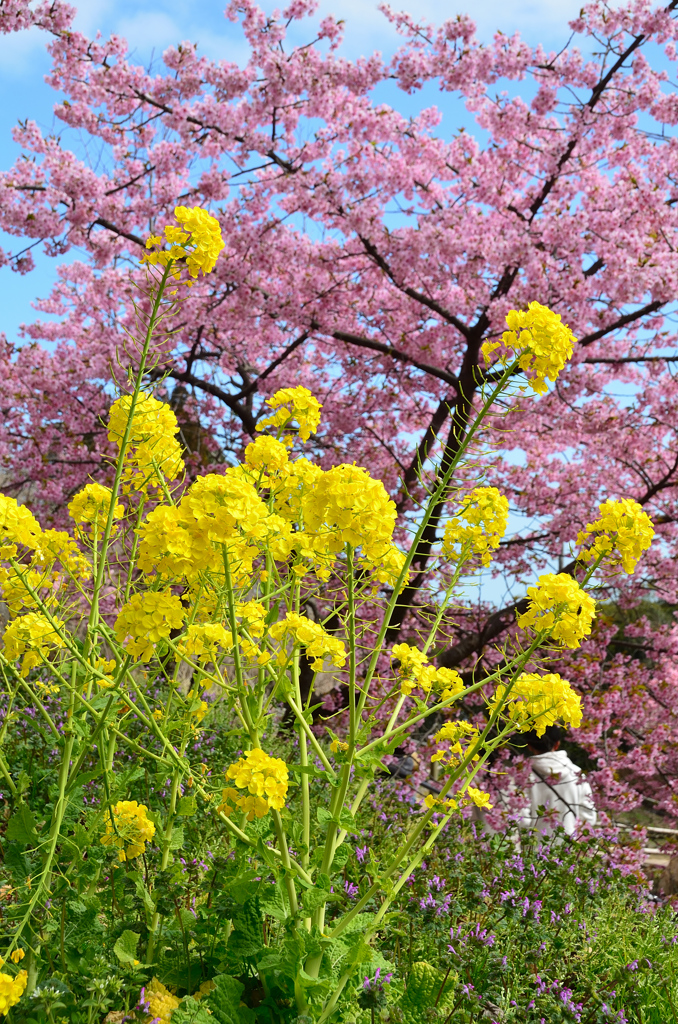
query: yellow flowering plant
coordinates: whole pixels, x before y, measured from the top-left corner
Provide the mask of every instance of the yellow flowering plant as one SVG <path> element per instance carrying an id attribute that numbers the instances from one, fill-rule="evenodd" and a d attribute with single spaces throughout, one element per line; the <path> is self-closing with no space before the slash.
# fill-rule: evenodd
<path id="1" fill-rule="evenodd" d="M 40 860 L 7 956 L 29 935 L 28 970 L 3 983 L 8 1001 L 35 987 L 40 947 L 38 923 L 59 876 L 68 878 L 68 856 L 83 839 L 68 832 L 71 799 L 84 778 L 100 781 L 101 804 L 88 823 L 109 858 L 114 900 L 116 871 L 123 871 L 144 897 L 144 967 L 153 972 L 164 957 L 163 933 L 177 915 L 189 960 L 191 945 L 179 907 L 148 885 L 148 862 L 167 880 L 175 863 L 181 816 L 208 816 L 230 847 L 253 893 L 247 914 L 261 917 L 263 903 L 273 908 L 284 953 L 262 940 L 250 958 L 267 998 L 319 1022 L 334 1018 L 394 899 L 460 807 L 489 805 L 489 796 L 474 783 L 489 758 L 512 734 L 562 720 L 576 727 L 581 719 L 580 701 L 566 680 L 533 669 L 548 648 L 577 647 L 590 631 L 596 605 L 585 588 L 604 560 L 633 567 L 652 530 L 633 503 L 601 508 L 602 518 L 585 529 L 582 578 L 546 573 L 528 593 L 529 603 L 497 667 L 478 677 L 435 665 L 462 576 L 489 564 L 506 528 L 509 502 L 494 487 L 479 487 L 456 497 L 451 482 L 476 442 L 484 421 L 515 375 L 526 372 L 536 392 L 556 376 L 572 349 L 570 331 L 544 307 L 508 314 L 507 352 L 459 449 L 438 477 L 406 543 L 396 543 L 396 507 L 382 483 L 359 466 L 341 465 L 325 470 L 299 452 L 320 425 L 321 404 L 305 387 L 287 387 L 273 395 L 240 464 L 185 480 L 176 417 L 150 390 L 152 339 L 177 302 L 166 290 L 212 270 L 223 245 L 216 220 L 204 211 L 177 207 L 177 221 L 148 242 L 149 310 L 129 389 L 111 404 L 107 436 L 117 449 L 108 486 L 90 483 L 69 502 L 74 536 L 43 530 L 28 509 L 0 495 L 0 585 L 11 615 L 0 648 L 0 666 L 10 703 L 30 703 L 53 735 L 60 754 L 53 806 L 40 846 Z M 436 735 L 435 765 L 442 774 L 441 792 L 426 802 L 391 859 L 374 867 L 369 887 L 348 911 L 336 910 L 347 838 L 386 758 L 405 737 L 431 717 L 447 719 Z M 442 502 L 447 519 L 438 548 L 430 621 L 407 639 L 388 646 L 386 638 L 415 554 Z M 195 734 L 220 706 L 242 749 L 218 779 L 195 751 Z M 131 798 L 124 764 L 150 761 L 168 789 L 164 811 Z M 313 719 L 315 687 L 329 675 L 346 687 L 345 720 L 335 733 Z M 180 1001 L 156 977 L 145 991 L 157 1017 L 168 1020 Z M 293 727 L 296 749 L 284 760 L 266 748 L 283 712 Z M 244 941 L 236 901 L 227 905 L 226 950 Z M 467 722 L 460 711 L 462 700 L 473 693 L 485 698 L 485 721 Z M 0 771 L 18 807 L 22 795 L 0 751 Z"/>

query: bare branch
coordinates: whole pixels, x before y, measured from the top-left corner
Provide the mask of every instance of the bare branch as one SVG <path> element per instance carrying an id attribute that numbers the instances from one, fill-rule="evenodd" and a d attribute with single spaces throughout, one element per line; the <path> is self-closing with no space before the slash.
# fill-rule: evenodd
<path id="1" fill-rule="evenodd" d="M 369 338 L 342 331 L 332 331 L 331 336 L 336 339 L 358 347 L 365 348 L 382 353 L 397 361 L 410 365 L 444 381 L 456 388 L 458 383 L 456 376 L 442 369 L 420 361 L 406 353 L 389 345 L 381 343 Z M 312 328 L 322 331 L 322 327 L 318 323 L 312 322 Z"/>

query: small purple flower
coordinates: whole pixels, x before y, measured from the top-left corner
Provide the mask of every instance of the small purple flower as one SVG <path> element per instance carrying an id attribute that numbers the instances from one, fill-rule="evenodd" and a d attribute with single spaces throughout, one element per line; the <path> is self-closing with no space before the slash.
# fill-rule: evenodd
<path id="1" fill-rule="evenodd" d="M 346 880 L 344 887 L 346 894 L 353 900 L 359 891 L 359 887 L 350 882 L 350 880 Z"/>
<path id="2" fill-rule="evenodd" d="M 364 863 L 363 862 L 368 851 L 368 846 L 366 845 L 363 847 L 356 847 L 356 856 L 359 862 L 360 863 Z"/>

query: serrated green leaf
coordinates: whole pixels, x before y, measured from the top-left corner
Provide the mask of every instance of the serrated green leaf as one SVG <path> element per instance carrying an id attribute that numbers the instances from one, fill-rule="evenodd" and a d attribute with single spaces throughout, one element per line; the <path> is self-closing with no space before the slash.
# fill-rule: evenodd
<path id="1" fill-rule="evenodd" d="M 342 843 L 342 845 L 338 847 L 334 854 L 333 867 L 334 870 L 339 870 L 343 868 L 347 862 L 350 854 L 350 848 L 346 843 Z"/>
<path id="2" fill-rule="evenodd" d="M 259 897 L 262 911 L 268 915 L 280 921 L 287 919 L 287 909 L 280 885 L 276 884 L 267 886 L 261 890 Z"/>
<path id="3" fill-rule="evenodd" d="M 20 804 L 15 812 L 10 819 L 7 826 L 6 835 L 7 839 L 16 841 L 24 845 L 34 842 L 39 838 L 35 826 L 35 819 L 29 807 L 25 804 Z"/>
<path id="4" fill-rule="evenodd" d="M 140 935 L 126 929 L 119 937 L 114 946 L 114 953 L 122 963 L 133 963 L 137 958 L 137 948 Z"/>
<path id="5" fill-rule="evenodd" d="M 195 796 L 184 796 L 179 799 L 177 806 L 177 814 L 183 816 L 190 816 L 195 814 L 197 810 L 197 804 Z"/>
<path id="6" fill-rule="evenodd" d="M 174 850 L 183 848 L 184 840 L 184 833 L 183 826 L 175 826 L 172 832 L 170 843 L 170 850 Z"/>
<path id="7" fill-rule="evenodd" d="M 240 1005 L 244 985 L 235 978 L 228 975 L 218 975 L 213 980 L 216 987 L 209 994 L 206 1000 L 213 1017 L 215 1024 L 253 1024 L 256 1018 L 254 1011 Z"/>

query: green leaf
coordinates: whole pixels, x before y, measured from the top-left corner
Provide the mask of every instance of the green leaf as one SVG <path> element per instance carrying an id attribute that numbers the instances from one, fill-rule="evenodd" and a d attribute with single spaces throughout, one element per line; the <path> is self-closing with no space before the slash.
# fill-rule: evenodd
<path id="1" fill-rule="evenodd" d="M 211 1011 L 215 1024 L 253 1024 L 256 1018 L 254 1011 L 240 1005 L 244 985 L 235 978 L 224 974 L 214 977 L 215 989 L 210 992 L 206 1001 Z"/>
<path id="2" fill-rule="evenodd" d="M 339 817 L 339 826 L 347 831 L 352 831 L 355 827 L 355 819 L 348 808 L 342 808 Z"/>
<path id="3" fill-rule="evenodd" d="M 170 850 L 174 850 L 183 848 L 184 840 L 184 835 L 183 826 L 178 826 L 173 829 L 170 841 Z"/>
<path id="4" fill-rule="evenodd" d="M 190 816 L 195 814 L 197 810 L 197 804 L 195 796 L 184 796 L 179 799 L 177 807 L 177 814 L 183 816 Z"/>
<path id="5" fill-rule="evenodd" d="M 72 839 L 79 850 L 82 851 L 86 849 L 90 842 L 90 837 L 88 831 L 80 824 L 78 822 L 75 826 L 74 834 Z"/>
<path id="6" fill-rule="evenodd" d="M 99 777 L 102 773 L 102 768 L 97 768 L 99 769 L 81 773 L 69 784 L 66 791 L 69 792 Z"/>
<path id="7" fill-rule="evenodd" d="M 123 963 L 133 963 L 137 958 L 136 954 L 140 935 L 126 929 L 119 937 L 114 946 L 114 952 L 118 958 Z"/>
<path id="8" fill-rule="evenodd" d="M 350 852 L 349 846 L 345 843 L 338 847 L 334 854 L 333 867 L 334 870 L 339 870 L 344 867 L 348 860 Z"/>
<path id="9" fill-rule="evenodd" d="M 16 784 L 19 795 L 21 796 L 29 790 L 31 786 L 31 778 L 26 771 L 22 770 L 20 773 Z"/>
<path id="10" fill-rule="evenodd" d="M 303 895 L 303 906 L 304 912 L 309 913 L 328 901 L 331 895 L 329 890 L 321 888 L 317 886 L 304 890 Z"/>
<path id="11" fill-rule="evenodd" d="M 327 777 L 327 773 L 325 769 L 319 769 L 314 765 L 307 765 L 303 766 L 299 765 L 288 765 L 290 771 L 295 774 L 326 778 Z"/>
<path id="12" fill-rule="evenodd" d="M 433 1006 L 438 997 L 438 1006 L 443 1006 L 454 993 L 454 979 L 448 977 L 444 991 L 438 996 L 445 977 L 444 973 L 426 962 L 418 961 L 413 964 L 407 983 L 407 988 L 400 1001 L 400 1008 L 406 1013 L 416 1013 L 423 1016 L 422 1012 L 425 1008 Z"/>
<path id="13" fill-rule="evenodd" d="M 257 956 L 260 952 L 264 945 L 263 939 L 262 916 L 259 901 L 256 897 L 247 901 L 233 918 L 233 928 L 228 943 L 228 951 L 229 957 L 234 957 L 240 960 Z"/>
<path id="14" fill-rule="evenodd" d="M 29 807 L 25 804 L 20 804 L 15 812 L 10 819 L 7 826 L 6 835 L 7 839 L 26 845 L 37 840 L 38 836 L 35 827 L 35 819 Z"/>
<path id="15" fill-rule="evenodd" d="M 262 911 L 268 915 L 280 921 L 284 920 L 288 917 L 285 901 L 279 884 L 266 886 L 262 890 L 259 897 Z"/>

